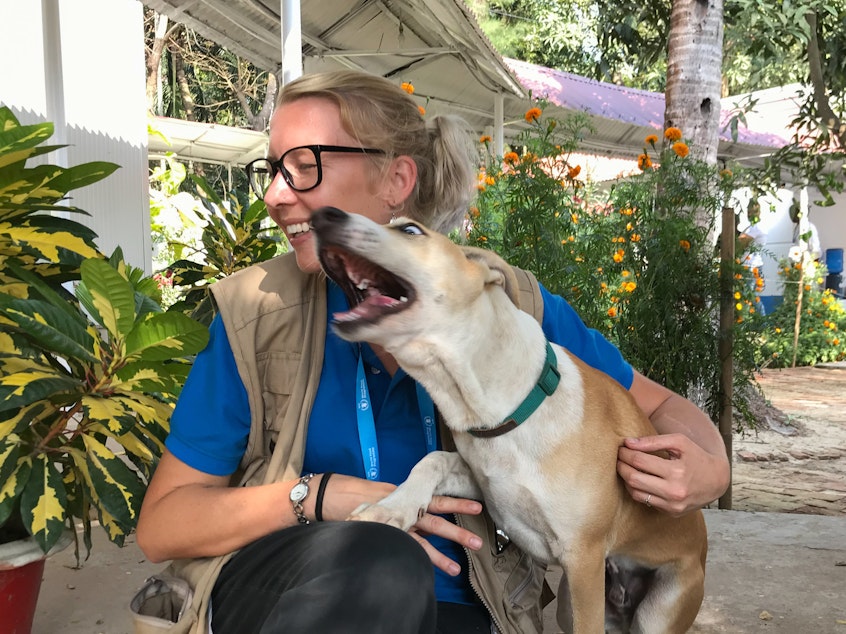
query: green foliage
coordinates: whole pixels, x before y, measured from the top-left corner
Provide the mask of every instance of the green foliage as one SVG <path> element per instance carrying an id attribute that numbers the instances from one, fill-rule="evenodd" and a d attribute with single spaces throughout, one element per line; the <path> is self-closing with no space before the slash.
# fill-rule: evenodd
<path id="1" fill-rule="evenodd" d="M 795 348 L 796 365 L 803 366 L 846 359 L 846 337 L 842 334 L 846 328 L 846 312 L 831 291 L 820 287 L 825 276 L 824 267 L 811 265 L 805 266 L 784 259 L 780 264 L 779 274 L 783 289 L 783 300 L 766 320 L 765 328 L 762 333 L 761 364 L 780 368 L 793 366 L 795 336 L 800 280 L 802 285 L 801 308 L 798 312 L 799 323 L 797 344 Z"/>
<path id="2" fill-rule="evenodd" d="M 605 334 L 640 372 L 675 391 L 701 402 L 714 420 L 718 414 L 720 363 L 717 347 L 719 336 L 720 268 L 712 247 L 713 222 L 734 179 L 710 166 L 688 157 L 688 147 L 674 135 L 682 133 L 670 128 L 668 148 L 659 152 L 657 135 L 646 140 L 656 162 L 646 150 L 640 157 L 641 173 L 617 181 L 608 191 L 594 190 L 578 179 L 580 168 L 571 157 L 587 127 L 580 116 L 563 121 L 540 118 L 540 108 L 526 114 L 533 124 L 517 142 L 522 155 L 510 151 L 503 157 L 490 156 L 481 178 L 477 207 L 471 209 L 469 243 L 495 250 L 511 263 L 532 271 L 546 288 L 566 298 L 587 324 Z M 740 320 L 735 325 L 735 381 L 739 388 L 753 383 L 755 332 Z M 729 263 L 738 288 L 752 296 L 751 272 Z M 737 390 L 739 410 L 744 413 L 743 390 Z"/>
<path id="3" fill-rule="evenodd" d="M 184 257 L 171 264 L 163 274 L 164 280 L 178 290 L 180 299 L 168 309 L 186 313 L 206 325 L 210 324 L 213 317 L 213 307 L 208 291 L 208 285 L 250 265 L 272 258 L 280 252 L 281 240 L 279 230 L 274 226 L 269 228 L 270 223 L 265 204 L 258 199 L 246 206 L 246 202 L 241 200 L 236 192 L 230 192 L 227 202 L 220 198 L 203 178 L 191 176 L 200 194 L 201 207 L 193 212 L 203 225 L 199 245 L 169 241 L 171 248 L 178 247 Z"/>
<path id="4" fill-rule="evenodd" d="M 25 167 L 25 160 L 54 148 L 39 145 L 52 135 L 52 123 L 21 126 L 8 109 L 0 108 L 0 345 L 0 526 L 5 540 L 31 535 L 46 553 L 76 517 L 82 522 L 85 547 L 90 550 L 92 509 L 111 540 L 121 546 L 127 533 L 134 527 L 146 485 L 162 451 L 174 399 L 187 373 L 186 357 L 203 349 L 209 336 L 206 328 L 183 315 L 162 313 L 156 284 L 139 270 L 124 263 L 119 249 L 108 260 L 94 246 L 95 235 L 83 225 L 62 217 L 46 215 L 45 211 L 85 212 L 59 204 L 70 190 L 101 180 L 117 167 L 111 164 L 89 163 L 68 168 L 53 166 Z M 75 284 L 75 294 L 65 288 L 67 281 Z"/>

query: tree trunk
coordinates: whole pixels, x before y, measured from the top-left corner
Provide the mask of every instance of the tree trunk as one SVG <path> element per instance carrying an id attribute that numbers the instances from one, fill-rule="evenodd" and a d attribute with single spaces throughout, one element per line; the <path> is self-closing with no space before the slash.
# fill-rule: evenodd
<path id="1" fill-rule="evenodd" d="M 184 26 L 174 31 L 172 38 L 173 42 L 170 50 L 172 57 L 172 61 L 176 75 L 176 79 L 183 106 L 185 119 L 189 121 L 196 121 L 196 116 L 194 110 L 195 105 L 194 101 L 185 72 L 185 61 L 182 53 L 184 36 Z"/>
<path id="2" fill-rule="evenodd" d="M 161 101 L 159 98 L 159 89 L 160 67 L 163 51 L 166 44 L 168 19 L 166 15 L 155 14 L 155 34 L 150 53 L 146 61 L 147 72 L 146 87 L 146 95 L 149 112 L 162 116 L 161 107 Z"/>
<path id="3" fill-rule="evenodd" d="M 668 66 L 665 96 L 665 127 L 676 127 L 681 129 L 684 138 L 690 141 L 691 156 L 716 165 L 719 137 L 722 53 L 723 37 L 723 0 L 674 0 L 671 15 L 670 32 L 668 38 Z"/>
<path id="4" fill-rule="evenodd" d="M 269 71 L 267 79 L 267 92 L 261 110 L 252 121 L 252 129 L 264 132 L 269 124 L 270 118 L 272 114 L 278 90 L 278 83 L 275 74 Z"/>

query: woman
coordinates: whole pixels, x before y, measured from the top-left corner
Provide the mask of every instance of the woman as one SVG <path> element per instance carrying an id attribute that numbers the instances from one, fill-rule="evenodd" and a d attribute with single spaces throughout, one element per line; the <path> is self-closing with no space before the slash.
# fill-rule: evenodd
<path id="1" fill-rule="evenodd" d="M 327 315 L 347 308 L 347 298 L 321 274 L 308 222 L 313 211 L 327 204 L 386 223 L 401 213 L 443 232 L 458 225 L 468 205 L 476 175 L 471 142 L 458 118 L 423 118 L 411 97 L 386 79 L 350 71 L 302 77 L 282 88 L 270 127 L 269 161 L 257 161 L 248 168 L 252 184 L 289 240 L 293 252 L 243 271 L 212 287 L 219 309 L 208 348 L 197 358 L 174 414 L 167 449 L 149 486 L 138 525 L 138 542 L 150 560 L 217 558 L 178 564 L 180 574 L 191 579 L 201 600 L 209 594 L 214 634 L 233 632 L 488 632 L 492 621 L 502 633 L 540 631 L 544 571 L 512 546 L 497 553 L 495 529 L 478 501 L 438 497 L 408 534 L 377 524 L 328 521 L 345 519 L 359 504 L 377 501 L 389 493 L 428 450 L 420 421 L 428 398 L 382 349 L 343 342 L 329 332 Z M 609 342 L 585 327 L 562 299 L 541 290 L 546 336 L 612 376 L 628 389 L 662 435 L 629 441 L 619 450 L 618 471 L 634 499 L 676 515 L 698 508 L 718 497 L 729 483 L 729 470 L 723 442 L 708 418 L 690 402 L 634 372 Z M 205 624 L 206 602 L 194 601 L 201 628 Z M 355 405 L 364 393 L 372 422 Z M 443 428 L 435 445 L 451 445 Z M 670 460 L 649 455 L 658 449 L 668 452 Z"/>

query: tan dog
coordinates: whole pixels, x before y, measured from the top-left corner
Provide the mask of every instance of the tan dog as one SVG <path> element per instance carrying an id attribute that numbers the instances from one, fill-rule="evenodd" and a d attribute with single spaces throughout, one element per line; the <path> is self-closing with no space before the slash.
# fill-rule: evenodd
<path id="1" fill-rule="evenodd" d="M 632 632 L 683 633 L 693 624 L 704 594 L 706 530 L 700 511 L 676 519 L 632 500 L 616 473 L 617 450 L 624 438 L 657 433 L 626 390 L 607 375 L 589 367 L 559 346 L 549 347 L 538 321 L 515 306 L 516 281 L 512 270 L 496 253 L 462 247 L 408 219 L 399 219 L 386 226 L 327 207 L 311 217 L 324 270 L 360 303 L 347 313 L 335 315 L 335 331 L 345 339 L 379 344 L 429 392 L 453 435 L 459 453 L 431 452 L 415 466 L 406 482 L 378 504 L 356 510 L 354 519 L 377 521 L 408 530 L 436 493 L 483 500 L 493 519 L 519 547 L 541 562 L 561 564 L 565 573 L 559 593 L 559 623 L 569 631 L 594 634 L 605 631 L 605 561 L 623 583 L 609 592 L 627 593 L 627 578 L 644 587 L 634 596 Z M 503 433 L 499 426 L 515 412 L 540 381 L 551 395 L 544 394 L 527 420 Z"/>

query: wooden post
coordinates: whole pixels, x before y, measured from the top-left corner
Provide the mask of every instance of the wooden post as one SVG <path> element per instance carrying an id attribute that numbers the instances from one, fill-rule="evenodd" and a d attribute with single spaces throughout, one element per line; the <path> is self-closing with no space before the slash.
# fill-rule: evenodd
<path id="1" fill-rule="evenodd" d="M 735 316 L 734 284 L 735 230 L 734 210 L 728 206 L 724 206 L 722 212 L 721 248 L 720 253 L 720 312 L 718 352 L 721 366 L 719 400 L 719 429 L 725 445 L 730 466 L 732 470 L 733 406 L 733 332 Z M 731 479 L 728 489 L 719 499 L 718 509 L 732 509 L 732 486 Z"/>
<path id="2" fill-rule="evenodd" d="M 793 351 L 791 367 L 795 369 L 798 351 L 798 343 L 801 327 L 802 312 L 804 288 L 806 252 L 802 252 L 799 264 L 799 276 L 797 294 L 797 299 L 794 324 Z"/>

